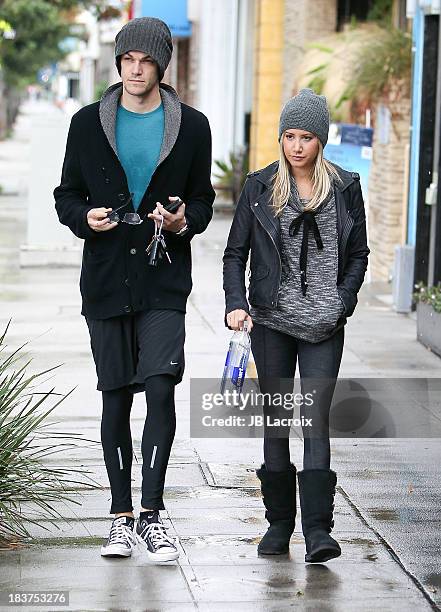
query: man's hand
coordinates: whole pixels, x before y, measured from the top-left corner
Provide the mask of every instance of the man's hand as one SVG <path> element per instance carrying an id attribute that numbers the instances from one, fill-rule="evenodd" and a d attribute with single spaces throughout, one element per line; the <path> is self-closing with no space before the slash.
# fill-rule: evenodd
<path id="1" fill-rule="evenodd" d="M 243 328 L 244 321 L 246 320 L 248 323 L 247 331 L 250 332 L 253 326 L 252 318 L 245 310 L 237 309 L 227 314 L 227 323 L 229 327 L 235 331 L 237 331 Z"/>
<path id="2" fill-rule="evenodd" d="M 87 221 L 90 228 L 97 232 L 107 231 L 112 229 L 119 224 L 115 222 L 111 222 L 107 215 L 113 208 L 106 208 L 102 207 L 91 209 L 87 214 Z"/>
<path id="3" fill-rule="evenodd" d="M 186 225 L 185 214 L 185 204 L 183 203 L 178 209 L 175 214 L 170 213 L 164 208 L 160 202 L 156 202 L 156 207 L 153 213 L 148 213 L 148 217 L 154 220 L 159 228 L 161 221 L 161 214 L 164 218 L 163 229 L 172 232 L 177 232 Z M 170 203 L 179 198 L 176 196 L 169 196 Z"/>

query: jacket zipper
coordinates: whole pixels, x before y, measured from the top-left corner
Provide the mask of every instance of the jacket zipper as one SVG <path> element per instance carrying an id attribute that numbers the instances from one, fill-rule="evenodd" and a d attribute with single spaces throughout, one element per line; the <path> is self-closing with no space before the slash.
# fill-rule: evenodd
<path id="1" fill-rule="evenodd" d="M 272 306 L 277 306 L 278 302 L 278 294 L 280 286 L 282 265 L 280 254 L 275 242 L 272 236 L 268 230 L 265 227 L 263 223 L 260 219 L 258 215 L 254 213 L 259 222 L 263 228 L 269 236 L 273 244 L 278 256 L 279 262 L 279 278 L 277 291 L 275 300 L 273 301 L 272 302 Z M 259 203 L 255 203 L 254 207 L 255 206 L 260 204 Z"/>

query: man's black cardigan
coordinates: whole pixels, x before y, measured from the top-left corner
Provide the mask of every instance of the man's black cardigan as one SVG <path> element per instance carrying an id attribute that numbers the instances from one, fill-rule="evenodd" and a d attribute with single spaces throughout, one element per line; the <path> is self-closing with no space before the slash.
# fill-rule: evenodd
<path id="1" fill-rule="evenodd" d="M 83 108 L 73 116 L 68 136 L 61 183 L 54 191 L 57 212 L 61 223 L 69 227 L 74 234 L 84 240 L 80 287 L 82 298 L 82 314 L 94 319 L 102 319 L 148 309 L 175 309 L 185 312 L 187 299 L 192 287 L 190 239 L 196 234 L 204 231 L 212 217 L 212 205 L 215 194 L 211 184 L 211 135 L 208 121 L 202 113 L 182 103 L 180 125 L 176 141 L 167 156 L 157 167 L 137 212 L 142 216 L 153 211 L 158 201 L 166 205 L 169 196 L 180 196 L 186 204 L 186 216 L 190 231 L 181 238 L 166 230 L 164 234 L 172 263 L 164 259 L 155 267 L 149 265 L 145 250 L 154 232 L 154 222 L 148 218 L 136 227 L 121 222 L 115 229 L 97 233 L 87 225 L 87 213 L 91 208 L 104 207 L 117 208 L 128 198 L 129 192 L 126 176 L 122 166 L 104 131 L 97 102 Z M 132 205 L 121 212 L 133 210 Z"/>

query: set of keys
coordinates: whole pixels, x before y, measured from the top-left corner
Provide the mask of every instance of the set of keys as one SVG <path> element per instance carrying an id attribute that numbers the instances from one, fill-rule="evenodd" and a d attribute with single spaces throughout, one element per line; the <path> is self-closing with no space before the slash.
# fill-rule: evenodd
<path id="1" fill-rule="evenodd" d="M 155 222 L 155 232 L 153 236 L 151 241 L 147 247 L 146 252 L 149 258 L 148 260 L 148 264 L 153 266 L 157 266 L 158 261 L 162 259 L 165 255 L 169 262 L 171 264 L 171 259 L 167 250 L 166 243 L 162 234 L 163 220 L 164 222 L 163 216 L 160 224 L 158 227 Z"/>

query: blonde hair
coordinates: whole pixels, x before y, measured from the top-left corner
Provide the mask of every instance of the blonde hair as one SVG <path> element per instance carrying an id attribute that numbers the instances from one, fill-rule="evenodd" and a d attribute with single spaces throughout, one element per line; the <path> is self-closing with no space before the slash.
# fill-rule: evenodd
<path id="1" fill-rule="evenodd" d="M 303 210 L 308 211 L 315 210 L 326 197 L 331 189 L 332 181 L 332 177 L 341 182 L 339 174 L 331 163 L 323 157 L 323 146 L 320 140 L 318 142 L 319 150 L 311 173 L 312 185 L 312 197 Z M 279 153 L 279 160 L 278 169 L 273 177 L 273 191 L 271 204 L 274 210 L 276 216 L 280 215 L 285 207 L 289 198 L 291 187 L 290 178 L 291 174 L 290 169 L 290 165 L 285 155 L 283 148 L 283 142 L 285 131 L 280 138 Z"/>

